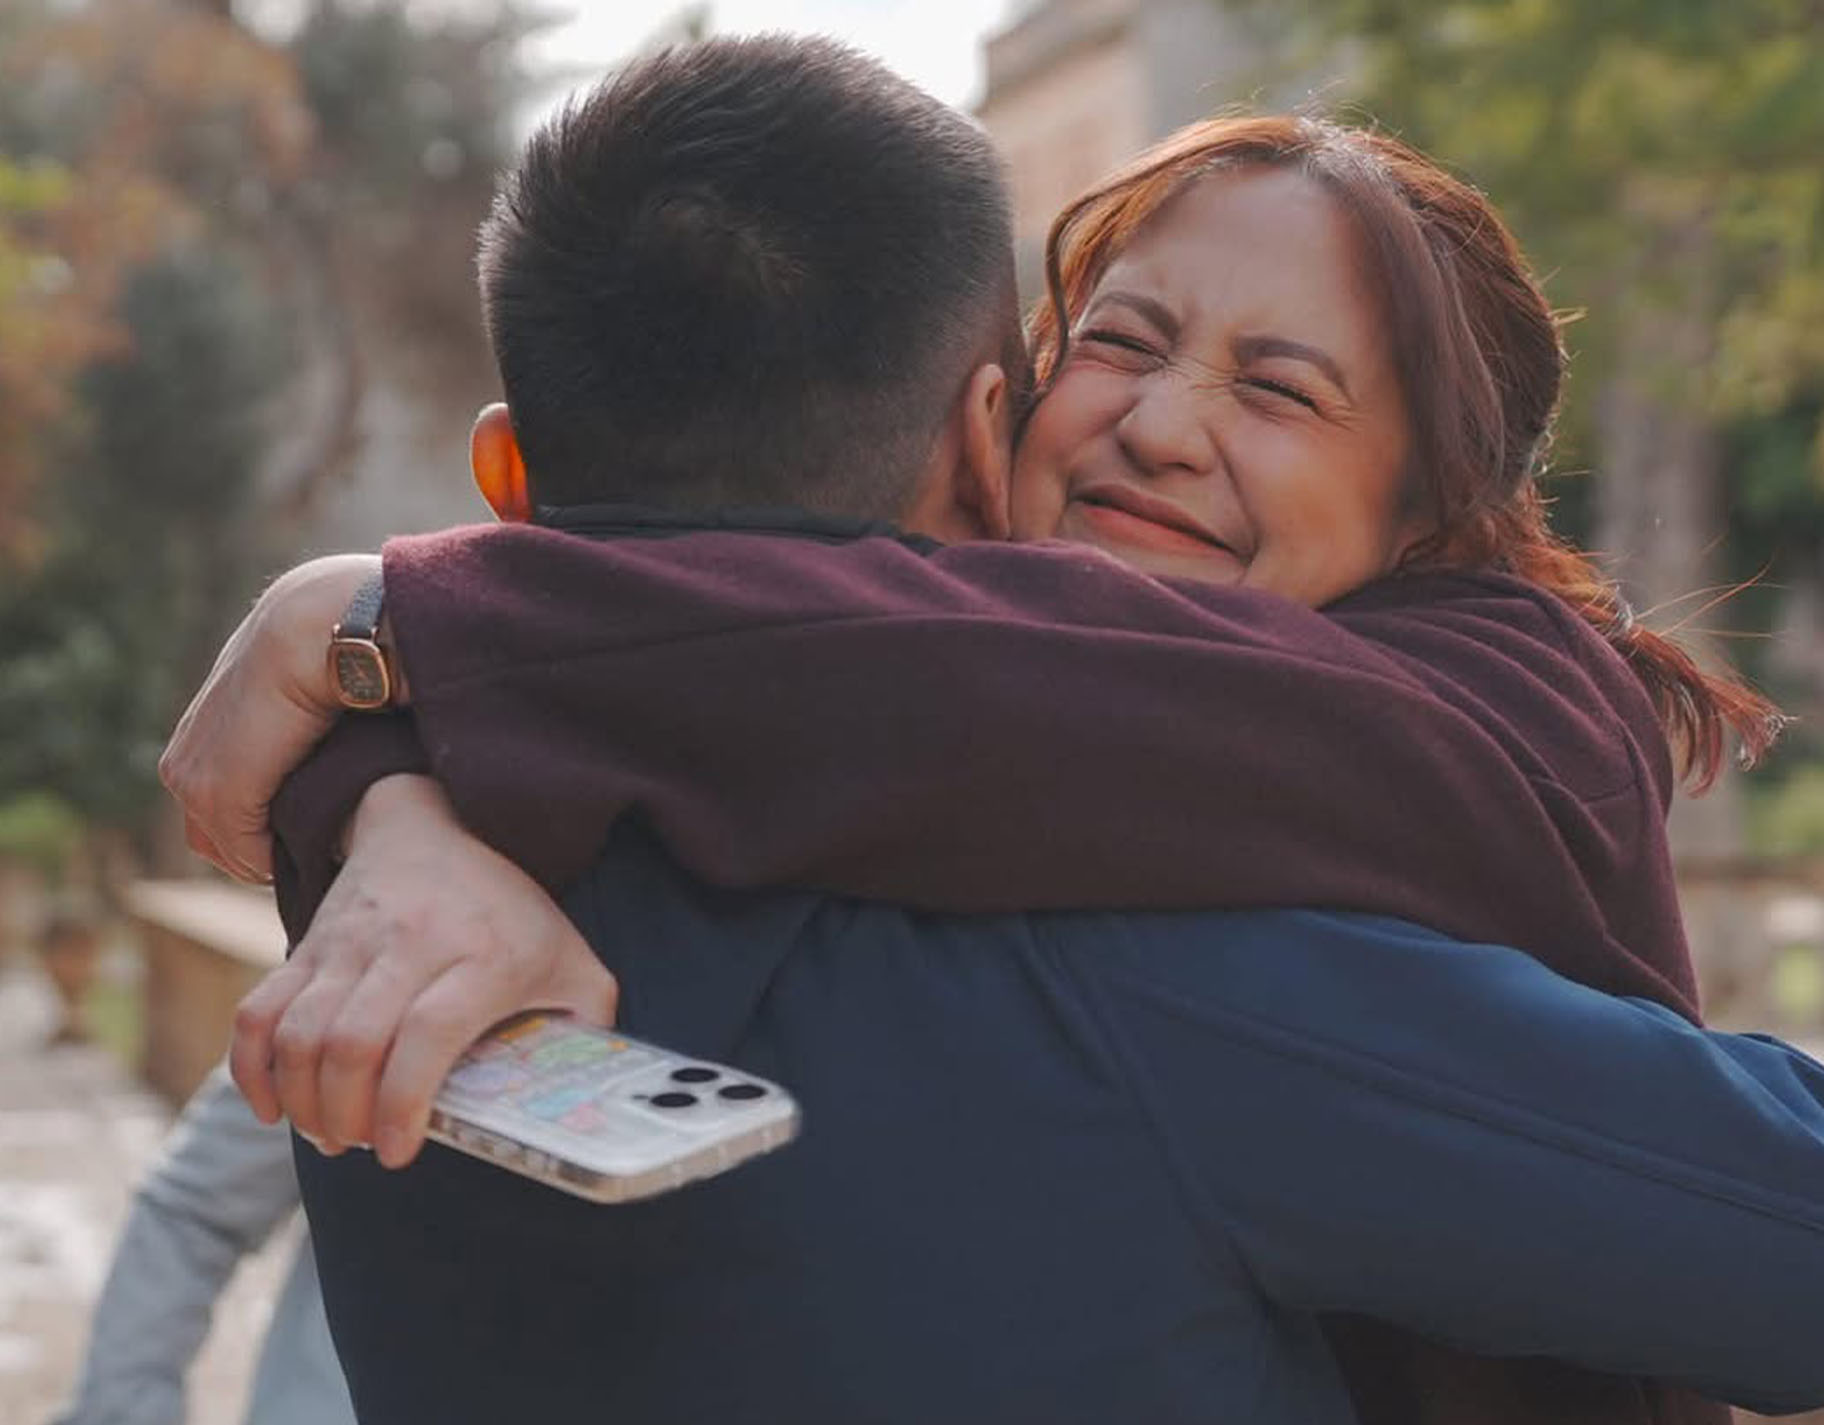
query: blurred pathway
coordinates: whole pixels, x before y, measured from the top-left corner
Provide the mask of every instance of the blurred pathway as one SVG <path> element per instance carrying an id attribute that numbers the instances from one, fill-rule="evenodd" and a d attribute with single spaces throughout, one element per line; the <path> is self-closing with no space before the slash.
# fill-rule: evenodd
<path id="1" fill-rule="evenodd" d="M 164 1104 L 134 1082 L 114 1058 L 97 1047 L 44 1047 L 57 1018 L 52 993 L 32 962 L 0 956 L 0 1420 L 9 1425 L 43 1425 L 64 1400 L 86 1347 L 88 1308 L 103 1279 L 134 1182 L 155 1154 L 171 1116 Z M 239 1425 L 253 1354 L 262 1333 L 287 1254 L 287 1241 L 275 1242 L 244 1268 L 218 1306 L 213 1337 L 191 1373 L 190 1425 Z"/>

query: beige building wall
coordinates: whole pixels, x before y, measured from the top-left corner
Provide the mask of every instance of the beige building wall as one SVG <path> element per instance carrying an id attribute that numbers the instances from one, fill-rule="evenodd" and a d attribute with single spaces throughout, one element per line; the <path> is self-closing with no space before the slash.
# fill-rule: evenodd
<path id="1" fill-rule="evenodd" d="M 978 115 L 1008 161 L 1023 280 L 1033 270 L 1049 224 L 1067 201 L 1148 142 L 1147 82 L 1142 51 L 1134 41 L 1130 20 L 1135 0 L 1094 0 L 1044 8 L 988 44 L 988 88 Z"/>
<path id="2" fill-rule="evenodd" d="M 1297 35 L 1265 9 L 1237 15 L 1214 0 L 1043 0 L 986 43 L 986 88 L 977 116 L 1002 150 L 1010 169 L 1021 289 L 1029 300 L 1042 290 L 1042 247 L 1051 222 L 1068 201 L 1156 139 L 1198 118 L 1238 104 L 1262 108 L 1299 107 L 1322 93 L 1342 65 L 1313 65 L 1299 55 Z"/>

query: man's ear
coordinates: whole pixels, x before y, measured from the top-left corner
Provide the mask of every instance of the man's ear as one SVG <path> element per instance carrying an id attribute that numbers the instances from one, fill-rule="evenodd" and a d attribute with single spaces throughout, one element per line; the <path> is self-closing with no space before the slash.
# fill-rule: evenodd
<path id="1" fill-rule="evenodd" d="M 1010 537 L 1009 484 L 1011 457 L 1011 416 L 1005 372 L 990 362 L 974 369 L 946 425 L 945 432 L 916 495 L 899 520 L 905 529 L 949 542 L 988 538 L 1004 540 Z"/>
<path id="2" fill-rule="evenodd" d="M 502 522 L 525 523 L 531 521 L 533 510 L 524 463 L 506 404 L 496 402 L 484 407 L 475 421 L 470 438 L 471 467 L 478 490 Z"/>
<path id="3" fill-rule="evenodd" d="M 975 369 L 965 390 L 960 415 L 962 425 L 955 499 L 972 510 L 986 538 L 1005 540 L 1011 538 L 1010 493 L 1013 440 L 1012 398 L 1006 373 L 999 364 L 989 363 Z"/>

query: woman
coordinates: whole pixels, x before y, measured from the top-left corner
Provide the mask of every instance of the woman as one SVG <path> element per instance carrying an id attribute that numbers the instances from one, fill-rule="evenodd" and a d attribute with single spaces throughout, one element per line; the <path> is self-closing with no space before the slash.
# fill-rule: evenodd
<path id="1" fill-rule="evenodd" d="M 436 767 L 471 826 L 552 883 L 575 870 L 556 848 L 594 845 L 616 811 L 642 806 L 693 870 L 726 881 L 784 880 L 965 910 L 992 904 L 1337 904 L 1385 911 L 1525 948 L 1587 982 L 1696 1012 L 1663 831 L 1674 744 L 1697 783 L 1713 777 L 1731 727 L 1754 754 L 1771 738 L 1773 711 L 1739 683 L 1700 671 L 1672 645 L 1633 624 L 1609 584 L 1547 530 L 1536 483 L 1564 368 L 1554 319 L 1507 232 L 1482 197 L 1395 141 L 1307 120 L 1213 120 L 1170 139 L 1065 211 L 1048 246 L 1051 303 L 1032 330 L 1043 395 L 1021 440 L 1011 501 L 1017 538 L 1081 540 L 1173 585 L 1141 585 L 1073 559 L 1070 587 L 1010 574 L 999 551 L 955 549 L 927 559 L 885 540 L 830 547 L 821 585 L 794 550 L 795 603 L 758 618 L 744 594 L 774 573 L 764 542 L 724 536 L 598 546 L 555 540 L 538 553 L 566 608 L 624 610 L 610 638 L 590 619 L 553 622 L 550 602 L 520 624 L 503 594 L 493 632 L 525 661 L 493 684 L 465 653 L 473 595 L 525 551 L 522 541 L 442 536 L 389 549 L 389 607 Z M 1480 1362 L 1361 1324 L 1337 1323 L 1336 1338 L 1366 1419 L 1722 1420 L 1721 1411 L 1671 1393 L 1537 1365 Z M 1121 740 L 1056 688 L 1087 661 L 1123 691 L 1121 726 L 1201 715 L 1211 731 L 1169 788 L 1142 736 Z M 1413 807 L 1396 725 L 1373 725 L 1380 704 L 1435 716 L 1416 760 L 1496 763 L 1491 806 L 1449 807 L 1450 778 Z M 832 668 L 859 691 L 886 751 L 874 766 L 818 762 L 817 728 L 856 709 L 823 701 Z M 659 677 L 641 619 L 678 634 L 706 630 L 689 679 Z M 1033 735 L 986 758 L 957 757 L 982 705 Z M 495 752 L 508 727 L 566 774 L 544 782 Z M 924 698 L 934 620 L 970 634 L 941 644 L 951 689 Z M 292 839 L 321 865 L 327 827 Z M 690 576 L 709 549 L 717 559 L 714 589 Z M 1059 846 L 1059 827 L 1105 832 Z M 1107 835 L 1111 806 L 1137 834 Z"/>

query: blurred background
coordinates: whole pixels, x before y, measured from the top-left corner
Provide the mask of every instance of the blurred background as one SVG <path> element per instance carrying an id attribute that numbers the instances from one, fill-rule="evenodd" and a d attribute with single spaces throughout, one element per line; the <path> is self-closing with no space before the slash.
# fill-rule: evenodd
<path id="1" fill-rule="evenodd" d="M 839 33 L 980 118 L 1010 160 L 1027 294 L 1047 224 L 1066 199 L 1154 137 L 1221 106 L 1310 107 L 1382 124 L 1455 166 L 1503 207 L 1567 317 L 1575 364 L 1551 481 L 1561 528 L 1604 554 L 1642 616 L 1738 663 L 1797 717 L 1775 758 L 1677 810 L 1674 847 L 1713 1018 L 1824 1040 L 1824 4 L 1810 0 L 875 0 L 740 0 L 689 6 L 604 1 L 575 8 L 437 0 L 0 0 L 0 1418 L 39 1421 L 66 1391 L 127 1191 L 169 1116 L 220 1053 L 234 999 L 283 949 L 259 894 L 201 876 L 155 783 L 162 742 L 218 644 L 265 579 L 302 556 L 484 516 L 465 473 L 468 421 L 496 393 L 473 296 L 472 239 L 498 171 L 562 95 L 641 47 L 716 31 L 781 28 Z M 196 1380 L 194 1420 L 234 1421 L 277 1261 L 270 1252 L 236 1286 Z"/>

